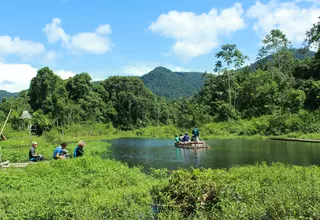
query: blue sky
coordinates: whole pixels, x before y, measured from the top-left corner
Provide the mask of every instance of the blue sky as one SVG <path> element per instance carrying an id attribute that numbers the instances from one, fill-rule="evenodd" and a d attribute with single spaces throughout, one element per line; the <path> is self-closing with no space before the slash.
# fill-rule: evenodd
<path id="1" fill-rule="evenodd" d="M 141 75 L 160 65 L 176 71 L 212 71 L 215 61 L 214 55 L 224 43 L 235 43 L 241 51 L 250 57 L 250 62 L 254 62 L 258 49 L 261 45 L 261 40 L 272 28 L 280 28 L 292 42 L 294 47 L 299 47 L 303 41 L 305 33 L 317 19 L 320 14 L 320 0 L 264 1 L 239 1 L 177 0 L 147 1 L 137 0 L 133 1 L 73 0 L 3 0 L 0 4 L 0 74 L 0 89 L 14 92 L 28 88 L 30 79 L 36 75 L 36 70 L 47 65 L 63 79 L 81 72 L 88 72 L 94 80 L 104 79 L 111 75 Z"/>

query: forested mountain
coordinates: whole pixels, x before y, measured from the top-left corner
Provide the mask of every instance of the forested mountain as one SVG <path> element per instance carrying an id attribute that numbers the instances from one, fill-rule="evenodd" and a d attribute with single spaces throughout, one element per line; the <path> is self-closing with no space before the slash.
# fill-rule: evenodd
<path id="1" fill-rule="evenodd" d="M 156 67 L 155 69 L 146 74 L 141 77 L 146 87 L 150 89 L 156 96 L 162 96 L 168 99 L 172 99 L 182 97 L 189 97 L 198 92 L 203 85 L 203 73 L 197 72 L 173 72 L 167 68 L 161 67 Z"/>
<path id="2" fill-rule="evenodd" d="M 20 94 L 18 93 L 11 93 L 4 90 L 0 90 L 0 99 L 1 101 L 3 97 L 9 98 L 12 97 L 16 97 Z"/>

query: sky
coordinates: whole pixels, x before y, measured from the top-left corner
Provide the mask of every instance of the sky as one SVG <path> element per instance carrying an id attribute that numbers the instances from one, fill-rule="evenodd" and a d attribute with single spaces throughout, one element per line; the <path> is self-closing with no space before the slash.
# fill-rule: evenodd
<path id="1" fill-rule="evenodd" d="M 29 87 L 31 78 L 35 77 L 38 69 L 47 66 L 63 79 L 85 72 L 89 73 L 93 80 L 102 80 L 114 75 L 131 75 L 140 76 L 147 73 L 158 66 L 163 66 L 174 71 L 185 71 L 212 72 L 215 62 L 215 55 L 223 44 L 236 44 L 242 53 L 249 57 L 248 64 L 254 62 L 258 51 L 262 44 L 260 40 L 273 29 L 278 28 L 284 32 L 295 48 L 300 48 L 306 33 L 317 20 L 320 15 L 320 0 L 259 1 L 203 0 L 133 0 L 108 0 L 0 0 L 0 90 L 5 90 L 11 92 L 18 92 Z"/>

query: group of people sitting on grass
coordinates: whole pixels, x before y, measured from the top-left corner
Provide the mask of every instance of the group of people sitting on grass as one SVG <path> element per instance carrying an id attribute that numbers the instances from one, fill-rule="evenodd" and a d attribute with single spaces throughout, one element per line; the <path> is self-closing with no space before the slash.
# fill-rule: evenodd
<path id="1" fill-rule="evenodd" d="M 180 136 L 176 135 L 175 136 L 175 141 L 176 143 L 185 142 L 191 142 L 189 141 L 199 142 L 199 137 L 200 133 L 197 127 L 195 127 L 192 131 L 192 136 L 191 140 L 188 134 L 188 132 L 185 132 L 185 135 L 180 134 Z"/>
<path id="2" fill-rule="evenodd" d="M 57 160 L 60 159 L 64 159 L 69 158 L 71 157 L 68 152 L 68 150 L 66 150 L 67 144 L 68 143 L 64 142 L 54 149 L 53 155 L 53 159 Z M 44 160 L 44 156 L 40 154 L 36 153 L 37 146 L 38 146 L 37 142 L 33 141 L 32 144 L 32 146 L 29 151 L 29 160 L 33 162 L 36 162 Z M 73 153 L 73 157 L 79 157 L 84 155 L 84 149 L 83 149 L 86 144 L 85 141 L 81 140 L 82 141 L 79 141 Z"/>

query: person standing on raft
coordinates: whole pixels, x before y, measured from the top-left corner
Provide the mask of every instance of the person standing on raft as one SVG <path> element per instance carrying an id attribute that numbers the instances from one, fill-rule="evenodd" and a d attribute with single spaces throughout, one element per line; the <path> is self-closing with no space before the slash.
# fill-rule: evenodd
<path id="1" fill-rule="evenodd" d="M 192 137 L 194 142 L 199 142 L 199 135 L 200 133 L 197 127 L 195 127 L 192 131 Z"/>

